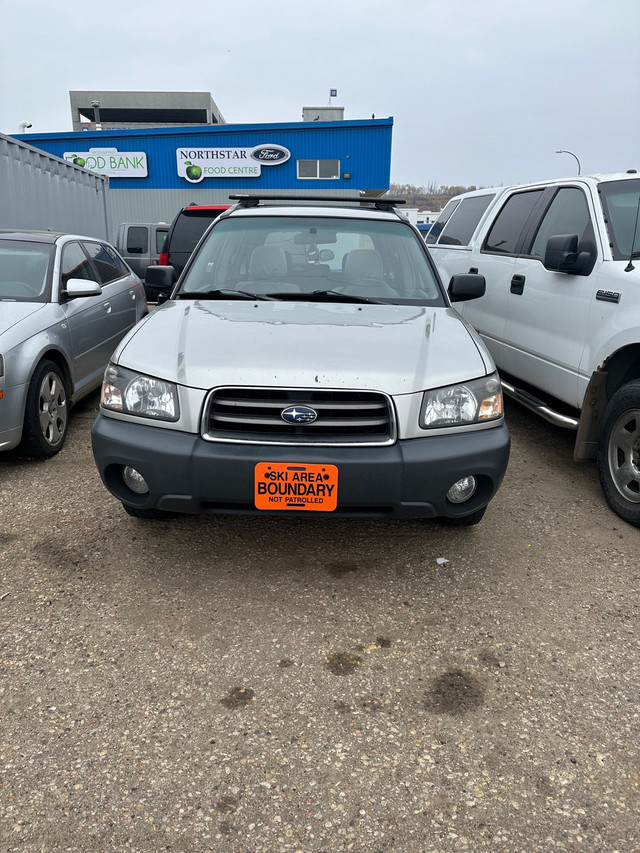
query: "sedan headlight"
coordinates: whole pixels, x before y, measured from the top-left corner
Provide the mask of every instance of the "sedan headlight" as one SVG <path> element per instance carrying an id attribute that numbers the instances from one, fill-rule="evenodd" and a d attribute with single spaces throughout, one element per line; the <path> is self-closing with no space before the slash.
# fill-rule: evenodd
<path id="1" fill-rule="evenodd" d="M 111 364 L 106 368 L 101 395 L 101 406 L 106 409 L 156 420 L 178 421 L 179 409 L 177 389 L 175 384 Z"/>
<path id="2" fill-rule="evenodd" d="M 503 400 L 500 380 L 496 372 L 489 376 L 467 382 L 426 391 L 424 395 L 420 416 L 420 426 L 424 429 L 431 429 L 476 424 L 497 419 L 503 416 Z"/>

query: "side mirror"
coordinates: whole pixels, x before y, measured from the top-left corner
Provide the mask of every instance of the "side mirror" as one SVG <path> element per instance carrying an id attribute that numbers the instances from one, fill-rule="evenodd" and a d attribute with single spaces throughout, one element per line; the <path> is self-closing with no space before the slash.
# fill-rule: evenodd
<path id="1" fill-rule="evenodd" d="M 457 302 L 470 300 L 478 298 L 484 295 L 486 290 L 486 280 L 483 274 L 472 273 L 462 273 L 452 276 L 448 288 L 448 292 L 451 302 Z"/>
<path id="2" fill-rule="evenodd" d="M 165 290 L 172 289 L 176 280 L 176 276 L 174 267 L 170 265 L 163 265 L 155 264 L 146 268 L 144 283 L 150 287 Z"/>
<path id="3" fill-rule="evenodd" d="M 93 296 L 97 296 L 101 295 L 102 291 L 101 285 L 97 282 L 84 279 L 76 279 L 72 278 L 67 280 L 66 286 L 62 289 L 67 298 L 72 298 Z"/>
<path id="4" fill-rule="evenodd" d="M 576 275 L 588 275 L 593 268 L 594 257 L 591 252 L 587 251 L 578 252 L 578 237 L 575 233 L 571 235 L 558 235 L 550 237 L 547 242 L 543 264 L 546 269 Z"/>

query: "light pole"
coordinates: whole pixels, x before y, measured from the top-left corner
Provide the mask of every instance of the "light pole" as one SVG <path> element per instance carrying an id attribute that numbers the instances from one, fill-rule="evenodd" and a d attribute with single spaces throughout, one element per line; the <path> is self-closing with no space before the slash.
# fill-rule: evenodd
<path id="1" fill-rule="evenodd" d="M 561 153 L 565 153 L 571 155 L 576 160 L 578 167 L 578 175 L 582 174 L 581 173 L 581 166 L 580 162 L 578 158 L 573 152 L 565 150 L 559 150 L 555 152 L 559 154 Z"/>

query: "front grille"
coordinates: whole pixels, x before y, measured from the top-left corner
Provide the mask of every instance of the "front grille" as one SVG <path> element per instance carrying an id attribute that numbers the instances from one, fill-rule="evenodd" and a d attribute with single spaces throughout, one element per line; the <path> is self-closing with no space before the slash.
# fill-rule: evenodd
<path id="1" fill-rule="evenodd" d="M 273 389 L 228 387 L 214 390 L 208 397 L 203 424 L 203 438 L 214 441 L 236 441 L 250 443 L 311 444 L 391 444 L 395 439 L 395 422 L 390 398 L 378 392 L 306 389 Z M 280 417 L 283 410 L 297 406 L 305 406 L 313 409 L 318 415 L 314 423 L 288 424 Z"/>

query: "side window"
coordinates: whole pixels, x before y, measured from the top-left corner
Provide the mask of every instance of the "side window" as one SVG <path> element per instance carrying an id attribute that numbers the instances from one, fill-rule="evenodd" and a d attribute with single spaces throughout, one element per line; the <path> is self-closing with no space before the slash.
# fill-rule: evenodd
<path id="1" fill-rule="evenodd" d="M 524 227 L 545 188 L 513 194 L 505 203 L 492 226 L 483 247 L 483 252 L 506 254 L 517 254 L 519 241 Z"/>
<path id="2" fill-rule="evenodd" d="M 494 196 L 490 194 L 488 195 L 463 198 L 453 214 L 445 225 L 439 240 L 439 245 L 468 245 L 481 218 Z"/>
<path id="3" fill-rule="evenodd" d="M 145 254 L 148 250 L 149 245 L 148 234 L 148 228 L 144 226 L 132 226 L 128 228 L 127 239 L 127 254 Z"/>
<path id="4" fill-rule="evenodd" d="M 63 289 L 66 288 L 67 281 L 72 278 L 76 278 L 93 281 L 98 281 L 96 274 L 84 251 L 79 243 L 75 242 L 66 245 L 63 249 L 61 263 L 61 285 Z"/>
<path id="5" fill-rule="evenodd" d="M 101 283 L 106 284 L 127 274 L 127 271 L 122 262 L 115 253 L 108 247 L 100 243 L 90 242 L 83 243 L 87 252 L 97 267 Z"/>
<path id="6" fill-rule="evenodd" d="M 156 251 L 159 255 L 163 250 L 167 234 L 167 230 L 156 230 Z"/>
<path id="7" fill-rule="evenodd" d="M 543 260 L 547 242 L 550 236 L 576 234 L 580 243 L 587 241 L 593 244 L 593 232 L 586 198 L 580 189 L 572 187 L 562 187 L 555 195 L 541 223 L 528 254 Z"/>
<path id="8" fill-rule="evenodd" d="M 427 244 L 435 244 L 439 236 L 443 230 L 447 222 L 460 202 L 459 198 L 449 201 L 444 208 L 428 233 L 426 240 Z"/>

